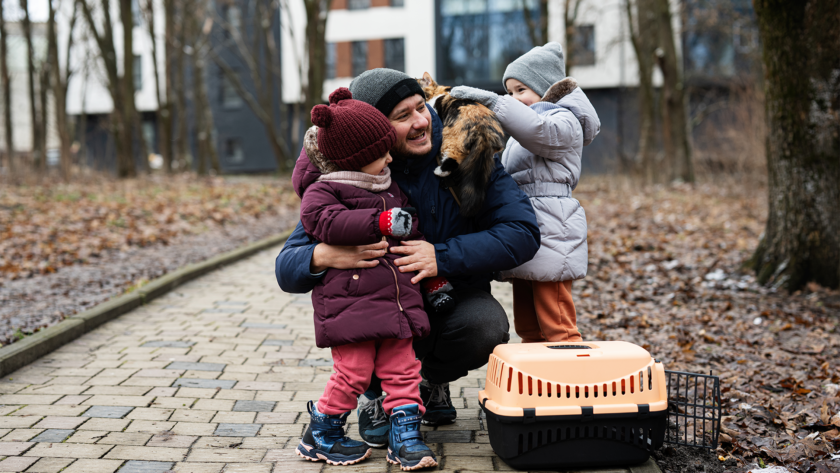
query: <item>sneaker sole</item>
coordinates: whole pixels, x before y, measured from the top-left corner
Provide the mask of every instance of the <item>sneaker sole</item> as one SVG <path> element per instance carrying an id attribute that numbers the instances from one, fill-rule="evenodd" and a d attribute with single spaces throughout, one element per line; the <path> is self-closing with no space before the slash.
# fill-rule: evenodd
<path id="1" fill-rule="evenodd" d="M 376 448 L 382 448 L 386 446 L 388 444 L 386 443 L 379 443 L 381 444 L 374 443 L 367 441 L 365 441 L 366 444 L 371 447 Z"/>
<path id="2" fill-rule="evenodd" d="M 431 426 L 435 426 L 446 425 L 455 423 L 456 419 L 452 418 L 453 419 L 440 419 L 432 421 L 424 419 L 420 420 L 423 425 Z"/>
<path id="3" fill-rule="evenodd" d="M 410 471 L 437 466 L 439 464 L 434 457 L 424 457 L 416 463 L 409 465 L 402 463 L 398 457 L 394 455 L 390 447 L 386 456 L 386 460 L 390 463 L 395 465 L 399 465 L 402 471 Z"/>
<path id="4" fill-rule="evenodd" d="M 331 459 L 328 454 L 325 453 L 301 442 L 296 449 L 296 454 L 304 459 L 314 462 L 324 461 L 331 465 L 344 466 L 358 463 L 368 458 L 372 455 L 372 450 L 368 449 L 362 457 L 348 460 L 343 460 Z"/>

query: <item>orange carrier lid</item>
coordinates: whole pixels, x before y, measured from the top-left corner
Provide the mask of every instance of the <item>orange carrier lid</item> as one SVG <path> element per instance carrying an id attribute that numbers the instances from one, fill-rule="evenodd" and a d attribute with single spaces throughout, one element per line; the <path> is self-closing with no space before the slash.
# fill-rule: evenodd
<path id="1" fill-rule="evenodd" d="M 524 415 L 523 408 L 534 408 L 536 416 L 581 415 L 583 406 L 593 407 L 593 414 L 639 413 L 639 405 L 647 405 L 651 412 L 667 410 L 667 391 L 664 366 L 659 362 L 655 361 L 647 350 L 634 344 L 621 341 L 596 341 L 571 343 L 555 342 L 498 345 L 489 359 L 485 389 L 479 392 L 479 399 L 489 411 L 502 416 L 520 417 Z"/>

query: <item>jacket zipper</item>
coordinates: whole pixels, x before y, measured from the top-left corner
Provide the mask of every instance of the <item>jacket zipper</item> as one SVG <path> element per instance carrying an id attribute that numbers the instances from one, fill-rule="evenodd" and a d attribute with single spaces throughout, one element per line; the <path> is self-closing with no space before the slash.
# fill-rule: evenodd
<path id="1" fill-rule="evenodd" d="M 397 274 L 392 266 L 384 256 L 383 259 L 391 271 L 393 275 L 395 280 L 396 294 L 396 300 L 398 307 L 401 312 L 405 312 L 400 302 L 400 292 Z M 380 195 L 380 197 L 383 201 L 383 207 L 384 211 L 387 211 L 387 204 L 383 196 Z M 383 236 L 381 241 L 387 241 L 387 237 Z"/>

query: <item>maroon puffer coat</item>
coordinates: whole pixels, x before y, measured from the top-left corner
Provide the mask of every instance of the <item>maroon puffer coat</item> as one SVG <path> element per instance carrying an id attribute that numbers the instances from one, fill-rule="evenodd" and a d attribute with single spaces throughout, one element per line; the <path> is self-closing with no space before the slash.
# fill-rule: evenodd
<path id="1" fill-rule="evenodd" d="M 329 269 L 319 285 L 314 288 L 312 295 L 315 317 L 316 345 L 322 348 L 372 340 L 424 337 L 429 334 L 430 327 L 419 286 L 411 283 L 414 272 L 400 273 L 393 261 L 401 256 L 387 253 L 374 268 L 346 270 Z M 334 245 L 362 245 L 375 243 L 383 239 L 378 230 L 378 214 L 387 209 L 410 206 L 407 198 L 393 181 L 386 191 L 375 193 L 347 184 L 332 182 L 315 182 L 322 172 L 308 160 L 305 149 L 297 161 L 292 179 L 296 193 L 302 198 L 301 221 L 309 236 L 315 240 Z M 406 240 L 424 239 L 417 229 L 417 219 L 413 219 L 413 233 Z M 387 236 L 390 246 L 399 245 L 399 240 Z"/>

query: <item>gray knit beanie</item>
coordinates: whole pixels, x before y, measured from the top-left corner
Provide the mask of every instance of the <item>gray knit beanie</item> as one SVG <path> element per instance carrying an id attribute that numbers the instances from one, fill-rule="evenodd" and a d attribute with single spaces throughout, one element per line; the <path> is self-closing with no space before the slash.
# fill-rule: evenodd
<path id="1" fill-rule="evenodd" d="M 518 80 L 542 97 L 554 83 L 566 78 L 564 56 L 562 45 L 556 42 L 550 42 L 541 47 L 537 46 L 508 65 L 503 76 L 503 86 L 507 91 L 506 81 L 512 78 Z"/>
<path id="2" fill-rule="evenodd" d="M 404 73 L 396 70 L 384 68 L 377 68 L 364 72 L 352 80 L 349 87 L 354 99 L 362 101 L 372 105 L 385 115 L 388 116 L 397 104 L 407 97 L 417 94 L 425 98 L 424 92 L 416 80 Z"/>

